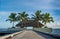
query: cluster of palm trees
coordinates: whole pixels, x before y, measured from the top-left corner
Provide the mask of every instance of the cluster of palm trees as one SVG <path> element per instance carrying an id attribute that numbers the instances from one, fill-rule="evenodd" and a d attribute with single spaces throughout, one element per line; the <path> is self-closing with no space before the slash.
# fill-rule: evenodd
<path id="1" fill-rule="evenodd" d="M 9 15 L 7 20 L 5 21 L 10 21 L 10 24 L 12 21 L 13 24 L 13 28 L 14 26 L 14 24 L 16 21 L 20 21 L 27 22 L 27 20 L 32 19 L 36 21 L 39 21 L 43 23 L 44 25 L 51 22 L 55 22 L 53 21 L 53 17 L 52 16 L 51 18 L 49 13 L 44 13 L 46 14 L 42 13 L 40 12 L 42 11 L 38 10 L 34 13 L 36 14 L 31 14 L 32 16 L 30 19 L 28 14 L 25 13 L 27 12 L 17 13 L 19 14 L 13 13 L 12 13 Z"/>

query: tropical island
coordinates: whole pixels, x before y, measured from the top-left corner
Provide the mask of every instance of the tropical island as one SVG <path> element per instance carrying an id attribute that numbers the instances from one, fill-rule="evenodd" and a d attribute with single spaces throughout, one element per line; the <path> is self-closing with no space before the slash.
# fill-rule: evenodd
<path id="1" fill-rule="evenodd" d="M 59 20 L 60 16 L 60 0 L 0 0 L 0 39 L 60 39 L 60 18 Z"/>
<path id="2" fill-rule="evenodd" d="M 12 23 L 12 27 L 11 28 L 8 28 L 8 31 L 6 31 L 3 33 L 4 34 L 4 33 L 8 33 L 12 35 L 8 35 L 8 37 L 5 36 L 6 39 L 10 39 L 11 37 L 13 39 L 15 38 L 18 39 L 18 38 L 15 37 L 12 37 L 16 35 L 17 37 L 20 37 L 18 35 L 21 32 L 21 34 L 24 34 L 24 33 L 27 34 L 26 36 L 30 38 L 25 38 L 28 39 L 31 38 L 30 36 L 31 36 L 31 35 L 29 35 L 29 32 L 30 34 L 33 34 L 32 37 L 33 38 L 33 35 L 35 36 L 36 33 L 35 32 L 39 33 L 37 35 L 40 33 L 42 34 L 43 33 L 43 34 L 48 34 L 48 35 L 46 35 L 47 37 L 44 38 L 48 38 L 48 35 L 51 35 L 47 33 L 51 33 L 52 32 L 52 28 L 48 28 L 46 25 L 47 23 L 54 22 L 53 17 L 50 16 L 50 14 L 47 12 L 46 13 L 41 13 L 41 10 L 37 10 L 35 13 L 35 14 L 31 14 L 32 16 L 30 19 L 29 14 L 26 14 L 26 12 L 24 11 L 17 14 L 16 13 L 12 13 L 8 16 L 8 19 L 6 21 L 10 21 L 10 23 Z M 43 37 L 40 37 L 38 36 L 36 38 L 38 37 L 38 39 L 41 38 L 41 39 L 44 39 Z M 17 24 L 14 23 L 17 22 Z M 30 27 L 30 30 L 29 27 Z M 24 38 L 25 39 L 24 37 L 22 39 Z M 33 28 L 31 29 L 31 28 Z M 33 32 L 33 31 L 35 31 Z M 21 31 L 22 31 L 22 32 Z M 13 34 L 12 34 L 13 33 Z M 28 35 L 28 36 L 27 35 Z M 44 35 L 43 35 L 44 36 Z M 53 37 L 54 37 L 54 36 Z M 3 38 L 3 37 L 2 37 Z M 51 39 L 51 38 L 50 39 Z"/>
<path id="3" fill-rule="evenodd" d="M 41 13 L 41 10 L 38 10 L 35 12 L 35 14 L 31 14 L 32 16 L 30 19 L 29 14 L 26 14 L 25 10 L 25 11 L 17 14 L 16 13 L 12 13 L 8 16 L 8 19 L 6 21 L 10 21 L 10 23 L 12 23 L 13 24 L 11 28 L 8 28 L 9 31 L 14 33 L 8 36 L 6 39 L 25 39 L 26 38 L 26 39 L 31 39 L 32 38 L 33 39 L 33 38 L 36 39 L 37 38 L 37 39 L 43 39 L 45 38 L 48 39 L 48 37 L 51 37 L 49 39 L 59 39 L 60 37 L 57 35 L 56 36 L 50 33 L 52 32 L 52 28 L 48 28 L 46 25 L 47 23 L 54 22 L 53 17 L 50 16 L 50 14 L 47 11 L 46 13 Z M 39 37 L 39 36 L 35 36 L 39 34 L 41 36 L 41 35 L 44 35 L 42 37 Z M 17 22 L 17 24 L 14 26 L 15 22 Z M 29 29 L 28 27 L 30 27 L 31 28 L 32 27 L 32 29 Z M 22 36 L 22 38 L 18 36 Z M 22 35 L 18 34 L 21 33 Z M 27 35 L 25 36 L 25 34 Z M 18 38 L 15 38 L 18 37 Z M 11 31 L 11 30 L 13 30 Z M 21 31 L 23 31 L 21 32 Z M 24 33 L 26 33 L 24 34 Z M 29 33 L 31 33 L 29 34 Z M 17 36 L 15 37 L 15 36 Z M 27 29 L 28 28 L 28 29 Z M 15 31 L 14 31 L 15 30 Z M 19 30 L 19 31 L 18 30 Z M 14 32 L 13 32 L 14 31 Z M 20 31 L 20 32 L 19 31 Z M 23 36 L 22 35 L 23 35 Z M 54 38 L 55 37 L 55 38 Z"/>

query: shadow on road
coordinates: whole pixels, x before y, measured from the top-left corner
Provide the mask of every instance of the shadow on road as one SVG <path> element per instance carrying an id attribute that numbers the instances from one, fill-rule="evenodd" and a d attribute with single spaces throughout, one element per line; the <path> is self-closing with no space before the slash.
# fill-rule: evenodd
<path id="1" fill-rule="evenodd" d="M 58 39 L 56 38 L 51 36 L 43 33 L 42 32 L 34 31 L 35 32 L 39 35 L 47 39 Z"/>

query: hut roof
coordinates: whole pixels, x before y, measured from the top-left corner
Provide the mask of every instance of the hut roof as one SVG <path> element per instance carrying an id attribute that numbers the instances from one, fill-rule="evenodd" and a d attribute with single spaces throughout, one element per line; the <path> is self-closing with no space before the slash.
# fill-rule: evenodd
<path id="1" fill-rule="evenodd" d="M 40 27 L 45 26 L 43 24 L 37 21 L 31 20 L 26 21 L 28 22 L 22 22 L 24 21 L 19 22 L 16 26 L 19 27 L 19 26 L 30 27 Z"/>

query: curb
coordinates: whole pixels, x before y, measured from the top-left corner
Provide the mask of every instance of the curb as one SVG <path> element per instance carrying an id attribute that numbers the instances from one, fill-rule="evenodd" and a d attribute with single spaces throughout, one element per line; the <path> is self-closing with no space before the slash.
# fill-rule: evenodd
<path id="1" fill-rule="evenodd" d="M 9 39 L 15 36 L 24 32 L 25 31 L 21 31 L 19 32 L 15 32 L 15 33 L 4 36 L 3 35 L 0 39 Z"/>
<path id="2" fill-rule="evenodd" d="M 55 38 L 60 39 L 60 35 L 53 34 L 42 32 L 37 31 L 33 30 L 36 32 L 40 33 L 51 36 Z"/>

